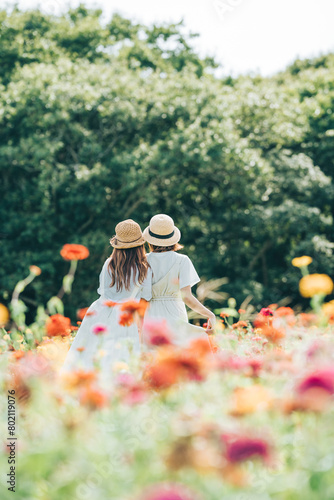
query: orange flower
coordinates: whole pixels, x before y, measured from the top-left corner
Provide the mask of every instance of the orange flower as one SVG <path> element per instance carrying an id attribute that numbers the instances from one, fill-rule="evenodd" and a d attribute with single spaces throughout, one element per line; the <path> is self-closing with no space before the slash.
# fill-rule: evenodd
<path id="1" fill-rule="evenodd" d="M 77 244 L 65 244 L 60 252 L 61 256 L 66 260 L 82 260 L 86 259 L 89 255 L 89 251 L 88 248 L 83 245 Z"/>
<path id="2" fill-rule="evenodd" d="M 246 310 L 242 309 L 239 309 L 238 312 L 239 314 L 243 314 L 246 313 Z"/>
<path id="3" fill-rule="evenodd" d="M 195 380 L 199 381 L 204 379 L 205 369 L 205 359 L 203 359 L 198 356 L 194 356 L 194 350 L 189 348 L 179 351 L 175 349 L 166 348 L 161 350 L 159 355 L 155 362 L 147 368 L 144 374 L 144 378 L 147 382 L 149 386 L 155 389 L 161 389 L 169 387 L 182 379 Z"/>
<path id="4" fill-rule="evenodd" d="M 294 312 L 292 308 L 288 307 L 279 307 L 275 312 L 275 316 L 280 317 L 288 316 L 290 315 L 294 315 Z"/>
<path id="5" fill-rule="evenodd" d="M 17 351 L 13 351 L 11 355 L 12 359 L 18 360 L 22 358 L 23 356 L 24 358 L 25 352 L 26 351 L 19 350 Z"/>
<path id="6" fill-rule="evenodd" d="M 96 314 L 96 311 L 93 310 L 88 312 L 89 307 L 84 307 L 86 308 L 82 308 L 77 311 L 77 315 L 78 319 L 83 320 L 84 317 L 87 316 L 92 316 Z"/>
<path id="7" fill-rule="evenodd" d="M 119 324 L 122 326 L 130 326 L 134 321 L 134 316 L 130 313 L 126 312 L 122 314 L 121 314 L 119 318 Z"/>
<path id="8" fill-rule="evenodd" d="M 111 300 L 108 300 L 104 302 L 104 305 L 108 307 L 114 307 L 120 304 Z"/>
<path id="9" fill-rule="evenodd" d="M 141 299 L 140 301 L 132 300 L 127 301 L 120 304 L 120 309 L 123 313 L 119 319 L 119 324 L 123 326 L 129 326 L 133 323 L 134 319 L 134 315 L 139 315 L 139 317 L 144 317 L 145 312 L 148 306 L 148 302 Z"/>
<path id="10" fill-rule="evenodd" d="M 79 347 L 76 349 L 78 352 L 83 352 L 85 349 L 85 347 L 81 347 L 83 346 Z"/>
<path id="11" fill-rule="evenodd" d="M 54 315 L 50 316 L 46 322 L 46 330 L 49 337 L 61 335 L 59 336 L 66 336 L 70 335 L 72 329 L 71 322 L 70 318 L 65 317 L 59 313 Z"/>
<path id="12" fill-rule="evenodd" d="M 232 325 L 232 329 L 237 329 L 246 328 L 248 327 L 248 323 L 245 321 L 237 321 L 239 322 L 235 323 Z"/>
<path id="13" fill-rule="evenodd" d="M 98 389 L 91 387 L 86 387 L 81 391 L 80 398 L 80 403 L 87 406 L 91 409 L 99 409 L 105 407 L 108 402 L 108 397 L 105 393 Z"/>
<path id="14" fill-rule="evenodd" d="M 220 317 L 224 319 L 225 318 L 229 317 L 229 314 L 225 312 L 221 312 L 220 315 Z"/>
<path id="15" fill-rule="evenodd" d="M 211 336 L 207 336 L 207 338 L 198 338 L 191 341 L 187 350 L 188 351 L 196 356 L 200 357 L 204 357 L 211 353 L 212 352 L 210 340 L 211 340 Z"/>
<path id="16" fill-rule="evenodd" d="M 252 413 L 263 410 L 268 410 L 272 401 L 272 399 L 268 391 L 263 387 L 259 385 L 254 385 L 249 387 L 239 387 L 235 389 L 233 394 L 232 401 L 232 407 L 230 412 L 232 415 L 239 416 Z"/>
<path id="17" fill-rule="evenodd" d="M 94 381 L 95 381 L 97 376 L 96 372 L 92 371 L 88 371 L 80 369 L 64 374 L 64 379 L 67 386 L 71 389 L 73 389 L 89 385 Z"/>
<path id="18" fill-rule="evenodd" d="M 148 302 L 144 300 L 137 301 L 135 300 L 130 300 L 125 302 L 120 305 L 120 311 L 125 312 L 133 314 L 137 312 L 141 317 L 143 317 L 148 306 Z"/>
<path id="19" fill-rule="evenodd" d="M 275 328 L 270 326 L 264 326 L 261 331 L 262 335 L 263 335 L 270 341 L 274 343 L 276 343 L 280 340 L 285 337 L 285 331 L 282 329 Z"/>
<path id="20" fill-rule="evenodd" d="M 40 275 L 42 271 L 41 270 L 38 266 L 34 265 L 31 265 L 29 268 L 30 272 L 36 276 L 39 276 Z"/>

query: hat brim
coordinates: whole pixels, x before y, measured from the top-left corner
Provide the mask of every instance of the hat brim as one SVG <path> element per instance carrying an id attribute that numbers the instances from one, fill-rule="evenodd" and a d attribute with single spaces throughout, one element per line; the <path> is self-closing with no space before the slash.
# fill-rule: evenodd
<path id="1" fill-rule="evenodd" d="M 110 244 L 113 248 L 120 249 L 134 248 L 145 244 L 145 240 L 143 237 L 143 236 L 134 242 L 126 243 L 128 242 L 121 242 L 118 240 L 117 240 L 116 236 L 113 236 L 110 240 Z"/>
<path id="2" fill-rule="evenodd" d="M 149 225 L 143 232 L 143 238 L 149 243 L 156 246 L 165 247 L 173 245 L 179 242 L 180 238 L 181 238 L 181 234 L 180 230 L 176 227 L 174 227 L 174 232 L 173 236 L 167 239 L 161 238 L 152 237 L 149 233 Z"/>

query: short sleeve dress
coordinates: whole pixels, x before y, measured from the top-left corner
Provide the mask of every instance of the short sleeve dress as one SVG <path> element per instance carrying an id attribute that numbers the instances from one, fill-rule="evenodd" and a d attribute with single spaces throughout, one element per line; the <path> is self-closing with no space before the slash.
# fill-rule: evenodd
<path id="1" fill-rule="evenodd" d="M 135 323 L 129 326 L 122 326 L 118 323 L 120 314 L 119 307 L 108 307 L 103 303 L 108 300 L 122 302 L 132 299 L 138 300 L 142 298 L 148 301 L 152 298 L 152 272 L 150 268 L 144 282 L 139 285 L 136 274 L 131 276 L 131 285 L 129 290 L 116 291 L 116 286 L 110 287 L 111 277 L 108 270 L 109 257 L 104 264 L 99 277 L 99 287 L 97 291 L 100 297 L 91 304 L 73 341 L 61 370 L 62 373 L 78 368 L 89 370 L 94 368 L 94 361 L 99 352 L 103 354 L 99 359 L 101 371 L 101 379 L 112 374 L 112 368 L 115 362 L 128 362 L 132 353 L 136 354 L 140 353 L 141 349 L 137 324 Z M 92 330 L 97 324 L 106 326 L 108 332 L 98 335 L 94 334 Z M 79 352 L 78 348 L 85 348 Z"/>
<path id="2" fill-rule="evenodd" d="M 177 345 L 186 345 L 191 339 L 198 338 L 203 338 L 210 344 L 208 337 L 204 329 L 189 323 L 186 308 L 181 296 L 181 289 L 187 286 L 192 286 L 198 283 L 200 279 L 189 257 L 173 251 L 158 253 L 152 252 L 146 255 L 153 274 L 152 279 L 152 298 L 148 309 L 145 315 L 143 328 L 145 328 L 145 322 L 151 318 L 166 320 L 169 327 L 174 337 L 174 343 Z"/>

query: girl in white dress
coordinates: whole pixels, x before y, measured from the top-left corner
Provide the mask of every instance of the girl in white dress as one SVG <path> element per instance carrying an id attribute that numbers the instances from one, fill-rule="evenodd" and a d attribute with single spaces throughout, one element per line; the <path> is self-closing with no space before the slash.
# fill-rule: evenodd
<path id="1" fill-rule="evenodd" d="M 151 218 L 150 225 L 143 231 L 143 236 L 149 244 L 151 252 L 146 256 L 153 273 L 152 282 L 152 298 L 144 319 L 143 331 L 145 328 L 145 322 L 153 318 L 167 321 L 168 325 L 174 336 L 174 342 L 178 345 L 184 345 L 196 337 L 204 338 L 209 342 L 207 334 L 212 334 L 216 319 L 215 315 L 198 301 L 192 294 L 191 287 L 200 281 L 199 277 L 190 259 L 186 255 L 178 254 L 177 250 L 184 248 L 178 244 L 181 237 L 179 229 L 175 226 L 172 218 L 164 214 L 158 214 Z M 207 318 L 208 325 L 207 330 L 189 323 L 186 310 L 185 304 L 193 310 Z"/>
<path id="2" fill-rule="evenodd" d="M 105 301 L 120 302 L 143 299 L 148 302 L 151 298 L 152 272 L 147 262 L 144 244 L 145 244 L 140 227 L 135 221 L 130 219 L 120 222 L 115 229 L 116 235 L 109 241 L 114 249 L 111 256 L 106 260 L 100 274 L 98 292 L 100 296 L 88 309 L 80 327 L 71 346 L 61 370 L 62 373 L 78 368 L 89 370 L 93 369 L 98 358 L 101 380 L 105 377 L 112 375 L 112 368 L 115 362 L 128 362 L 131 353 L 140 353 L 140 346 L 138 326 L 135 322 L 128 326 L 123 326 L 118 323 L 122 313 L 117 305 L 112 307 L 105 305 Z"/>

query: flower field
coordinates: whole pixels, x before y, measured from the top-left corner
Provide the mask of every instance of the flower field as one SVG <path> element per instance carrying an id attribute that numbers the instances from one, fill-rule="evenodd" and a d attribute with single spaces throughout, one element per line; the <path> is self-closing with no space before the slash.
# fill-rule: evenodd
<path id="1" fill-rule="evenodd" d="M 135 500 L 205 500 L 334 499 L 334 323 L 334 304 L 323 300 L 334 288 L 329 276 L 308 274 L 309 258 L 303 257 L 292 262 L 303 274 L 300 287 L 302 295 L 311 299 L 310 311 L 303 312 L 275 304 L 266 305 L 261 311 L 254 311 L 250 306 L 237 310 L 233 300 L 216 312 L 220 317 L 215 335 L 210 337 L 211 350 L 200 340 L 195 340 L 182 350 L 174 345 L 166 325 L 152 322 L 143 336 L 144 348 L 140 360 L 134 357 L 128 365 L 121 363 L 115 364 L 113 382 L 107 386 L 99 383 L 99 359 L 104 353 L 98 352 L 95 371 L 79 370 L 61 375 L 59 371 L 77 329 L 63 314 L 62 296 L 70 292 L 77 263 L 88 255 L 76 248 L 73 254 L 67 246 L 63 257 L 70 262 L 70 270 L 58 295 L 38 310 L 35 322 L 27 327 L 25 323 L 25 308 L 19 297 L 22 290 L 41 273 L 38 267 L 31 266 L 29 276 L 15 288 L 9 312 L 2 304 L 0 308 L 2 331 L 0 342 L 2 437 L 1 460 L 2 499 L 13 498 L 13 490 L 9 490 L 11 450 L 15 447 L 15 498 L 34 500 L 100 499 Z M 145 314 L 140 305 L 129 304 L 124 310 L 127 324 L 135 314 Z M 6 415 L 15 411 L 15 424 L 8 425 Z M 9 431 L 15 432 L 15 446 L 8 444 Z M 96 334 L 104 334 L 102 325 L 97 325 Z M 80 310 L 81 319 L 86 311 Z"/>

